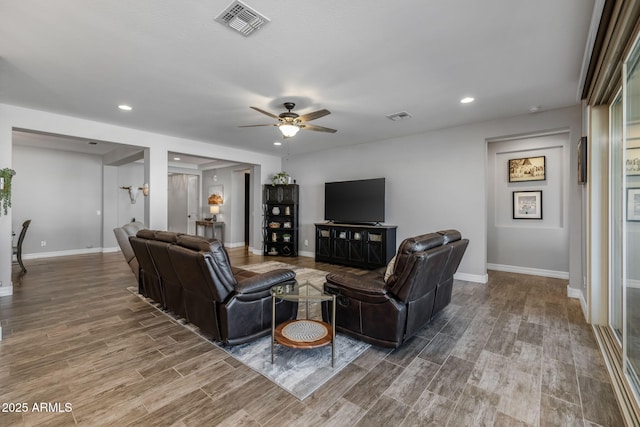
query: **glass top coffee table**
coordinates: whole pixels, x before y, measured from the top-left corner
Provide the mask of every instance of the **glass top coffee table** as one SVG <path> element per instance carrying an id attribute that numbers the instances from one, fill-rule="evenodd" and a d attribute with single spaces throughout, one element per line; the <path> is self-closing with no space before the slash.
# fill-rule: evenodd
<path id="1" fill-rule="evenodd" d="M 278 285 L 271 288 L 272 304 L 272 321 L 271 360 L 274 364 L 275 343 L 294 349 L 309 349 L 331 345 L 331 363 L 333 368 L 335 356 L 335 325 L 336 297 L 307 282 L 288 285 Z M 305 318 L 292 320 L 276 325 L 276 299 L 290 301 L 305 302 Z M 332 311 L 330 324 L 321 320 L 309 319 L 310 302 L 320 302 L 331 301 Z"/>

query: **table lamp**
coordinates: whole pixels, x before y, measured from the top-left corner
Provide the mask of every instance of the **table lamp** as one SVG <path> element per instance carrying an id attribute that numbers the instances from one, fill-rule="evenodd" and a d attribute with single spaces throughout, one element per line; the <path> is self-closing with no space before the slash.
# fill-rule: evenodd
<path id="1" fill-rule="evenodd" d="M 212 215 L 212 221 L 215 222 L 217 221 L 216 214 L 219 214 L 220 210 L 218 205 L 210 205 L 210 212 Z"/>

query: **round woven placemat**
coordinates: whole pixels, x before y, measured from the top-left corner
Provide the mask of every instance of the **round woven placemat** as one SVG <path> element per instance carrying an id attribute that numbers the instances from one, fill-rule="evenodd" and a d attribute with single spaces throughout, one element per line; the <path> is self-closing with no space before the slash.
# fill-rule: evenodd
<path id="1" fill-rule="evenodd" d="M 322 323 L 306 320 L 301 320 L 287 324 L 282 330 L 282 335 L 289 340 L 299 342 L 311 342 L 316 341 L 325 337 L 330 333 Z"/>

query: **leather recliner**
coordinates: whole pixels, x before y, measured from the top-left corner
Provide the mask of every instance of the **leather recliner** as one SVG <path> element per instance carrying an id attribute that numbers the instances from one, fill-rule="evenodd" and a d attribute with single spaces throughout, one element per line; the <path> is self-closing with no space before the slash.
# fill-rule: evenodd
<path id="1" fill-rule="evenodd" d="M 122 253 L 129 266 L 137 279 L 139 278 L 139 265 L 137 259 L 129 241 L 129 236 L 135 236 L 138 231 L 145 228 L 143 223 L 137 221 L 135 222 L 128 223 L 121 227 L 114 228 L 113 230 Z"/>
<path id="2" fill-rule="evenodd" d="M 165 294 L 156 265 L 149 251 L 147 241 L 155 238 L 155 231 L 146 229 L 141 229 L 134 236 L 130 236 L 129 241 L 139 264 L 139 292 L 144 296 L 153 300 L 158 303 L 164 308 L 166 308 Z"/>
<path id="3" fill-rule="evenodd" d="M 452 294 L 454 275 L 457 270 L 469 243 L 468 239 L 462 239 L 460 231 L 450 229 L 448 230 L 438 231 L 444 238 L 443 245 L 451 245 L 451 252 L 448 260 L 437 287 L 433 313 L 432 317 L 444 308 L 450 303 Z"/>
<path id="4" fill-rule="evenodd" d="M 385 282 L 385 271 L 373 271 L 361 276 L 348 273 L 332 273 L 327 275 L 324 288 L 326 292 L 337 295 L 336 320 L 336 329 L 366 342 L 385 347 L 398 347 L 411 337 L 430 321 L 433 316 L 450 302 L 453 277 L 468 244 L 468 239 L 461 239 L 460 233 L 454 230 L 446 230 L 441 232 L 422 235 L 404 240 L 399 247 L 392 271 Z M 329 303 L 323 303 L 323 319 L 329 319 Z"/>
<path id="5" fill-rule="evenodd" d="M 279 269 L 260 274 L 232 267 L 229 262 L 228 255 L 221 242 L 215 239 L 211 241 L 194 236 L 180 235 L 175 245 L 169 247 L 169 257 L 182 286 L 186 316 L 189 321 L 212 335 L 214 339 L 230 345 L 243 343 L 271 333 L 272 305 L 270 290 L 274 285 L 295 283 L 295 272 L 287 269 Z M 297 302 L 277 300 L 276 322 L 280 323 L 295 318 L 297 314 Z"/>
<path id="6" fill-rule="evenodd" d="M 181 233 L 162 231 L 155 231 L 153 236 L 149 236 L 145 243 L 150 254 L 159 277 L 161 287 L 163 294 L 164 307 L 178 316 L 186 318 L 186 310 L 184 305 L 183 290 L 175 269 L 169 257 L 169 248 L 176 243 Z"/>

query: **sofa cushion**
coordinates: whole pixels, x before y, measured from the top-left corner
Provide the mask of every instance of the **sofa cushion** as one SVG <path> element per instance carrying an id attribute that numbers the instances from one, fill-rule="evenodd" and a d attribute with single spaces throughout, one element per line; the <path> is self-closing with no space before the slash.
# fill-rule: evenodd
<path id="1" fill-rule="evenodd" d="M 172 232 L 166 231 L 157 231 L 155 234 L 155 240 L 156 240 L 168 243 L 176 243 L 179 235 L 181 235 L 181 233 Z"/>
<path id="2" fill-rule="evenodd" d="M 441 234 L 435 233 L 429 233 L 427 234 L 421 235 L 406 239 L 401 243 L 397 253 L 397 257 L 394 269 L 394 273 L 391 277 L 392 281 L 394 276 L 398 276 L 405 270 L 408 259 L 413 254 L 417 252 L 423 252 L 438 246 L 443 246 L 444 238 Z"/>
<path id="3" fill-rule="evenodd" d="M 384 279 L 385 283 L 387 282 L 389 278 L 394 272 L 396 259 L 396 255 L 394 255 L 387 265 L 384 275 Z"/>
<path id="4" fill-rule="evenodd" d="M 154 239 L 155 239 L 155 233 L 157 233 L 153 230 L 147 229 L 141 229 L 143 230 L 139 230 L 136 234 L 137 237 L 149 240 Z"/>
<path id="5" fill-rule="evenodd" d="M 176 243 L 181 246 L 195 251 L 209 251 L 211 241 L 205 238 L 191 235 L 182 234 L 182 235 L 177 236 L 177 240 Z"/>
<path id="6" fill-rule="evenodd" d="M 456 241 L 460 240 L 462 238 L 461 233 L 457 230 L 451 229 L 446 230 L 438 231 L 437 233 L 443 236 L 444 240 L 443 244 L 447 244 Z"/>
<path id="7" fill-rule="evenodd" d="M 178 235 L 177 245 L 196 251 L 209 253 L 211 261 L 210 267 L 214 270 L 217 277 L 224 285 L 228 289 L 232 289 L 236 286 L 237 282 L 227 253 L 222 242 L 216 239 L 209 239 L 202 237 L 187 235 Z"/>

